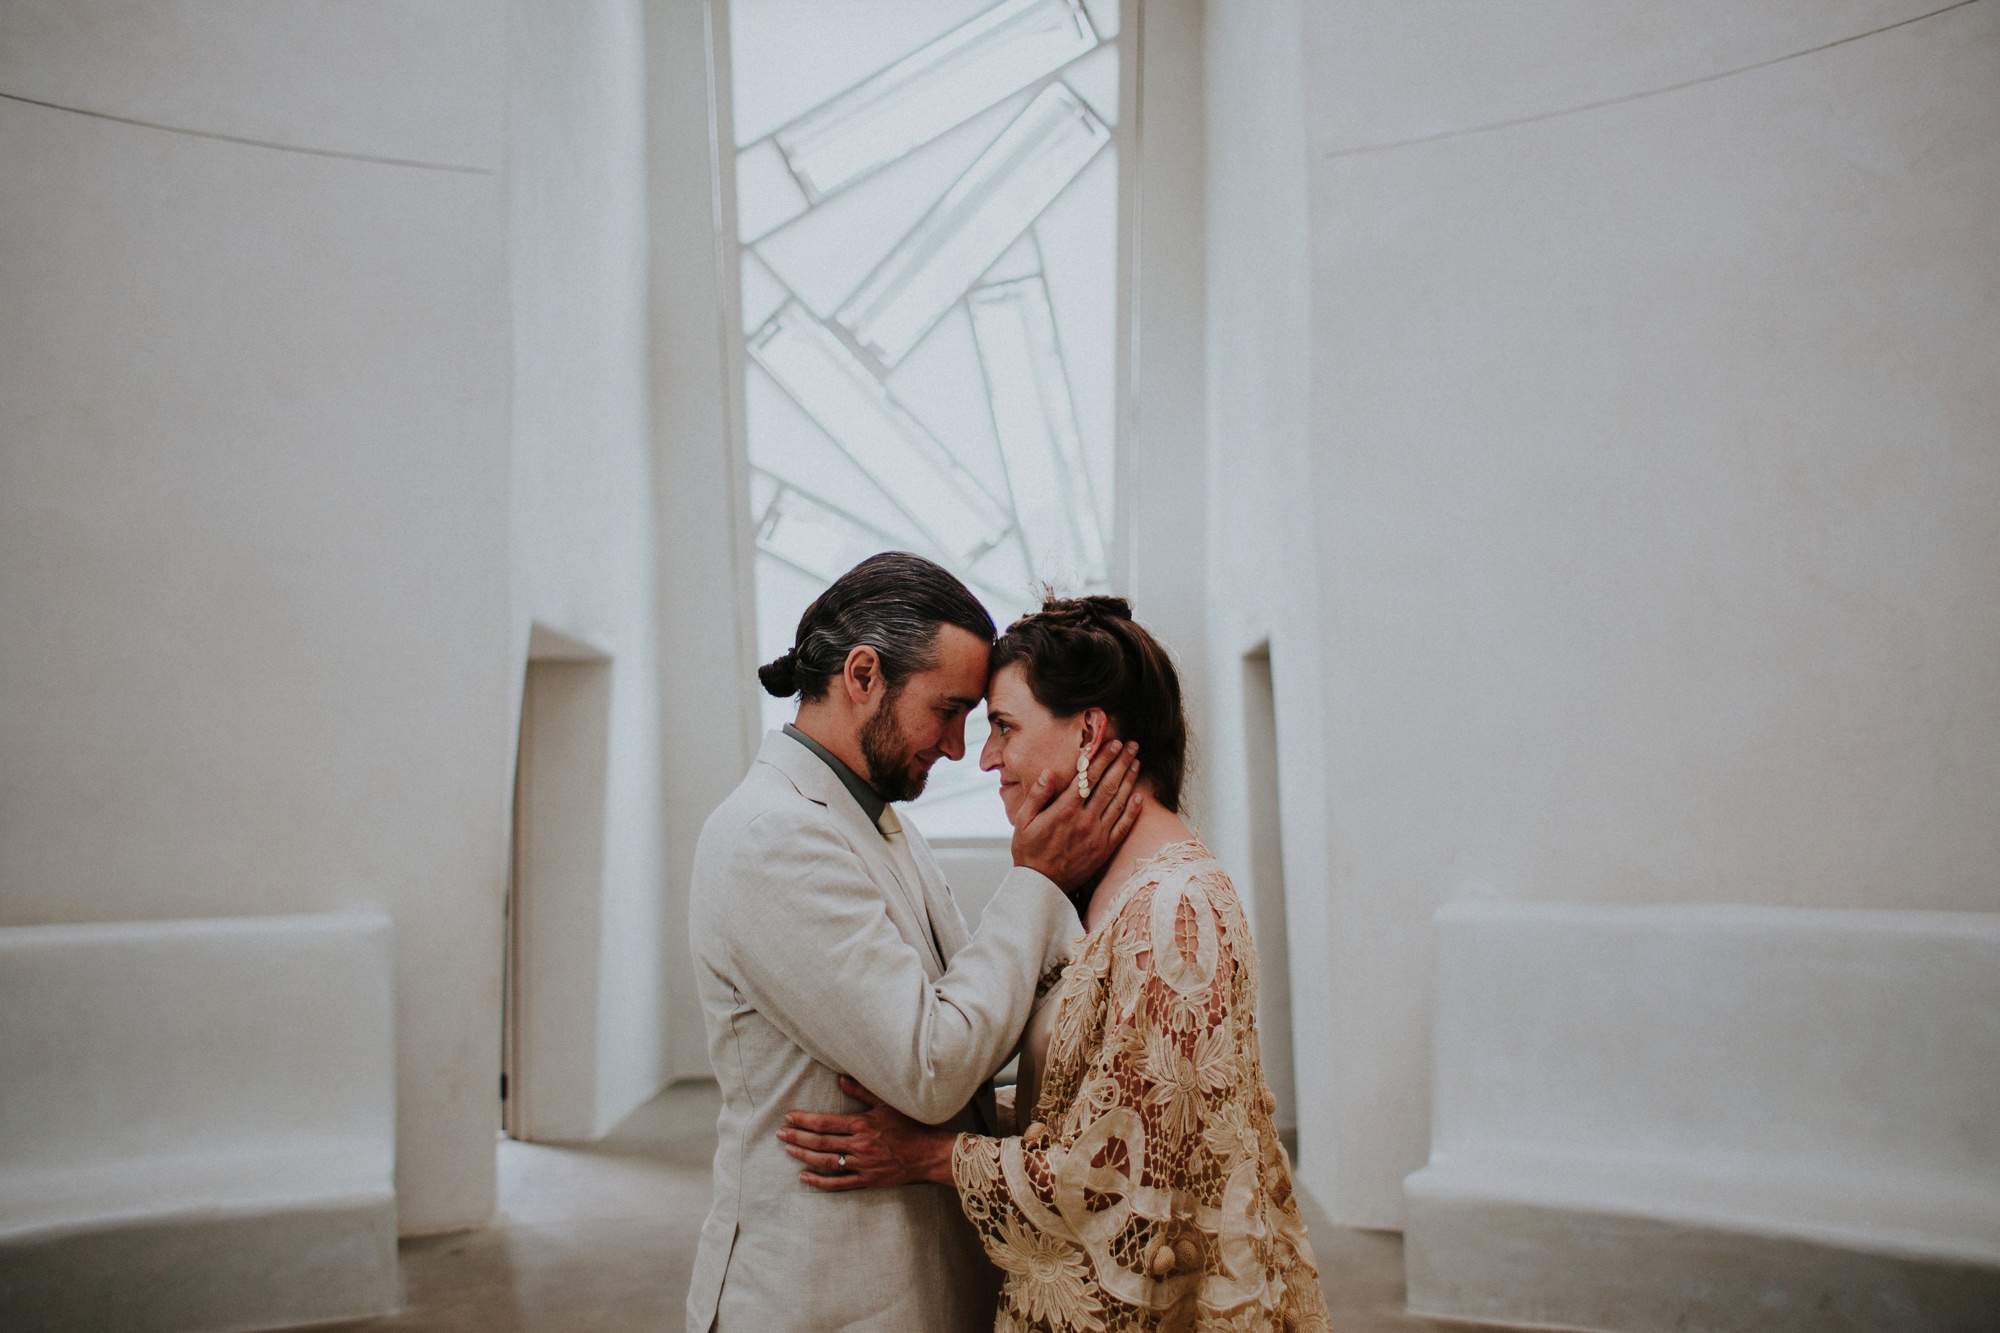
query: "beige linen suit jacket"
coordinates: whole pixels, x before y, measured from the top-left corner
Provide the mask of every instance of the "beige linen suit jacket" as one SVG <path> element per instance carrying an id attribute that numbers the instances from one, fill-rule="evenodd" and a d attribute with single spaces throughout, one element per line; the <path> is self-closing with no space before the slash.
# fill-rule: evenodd
<path id="1" fill-rule="evenodd" d="M 712 1209 L 703 1227 L 688 1302 L 689 1333 L 816 1333 L 840 1329 L 909 1333 L 990 1333 L 998 1280 L 949 1187 L 927 1184 L 827 1195 L 798 1181 L 799 1167 L 774 1136 L 787 1109 L 852 1112 L 862 1108 L 838 1089 L 838 1074 L 848 1073 L 916 1120 L 977 1128 L 968 1105 L 1011 1054 L 1031 1010 L 1038 978 L 1062 960 L 1081 927 L 1069 902 L 1047 878 L 1016 867 L 986 907 L 979 934 L 971 938 L 923 836 L 905 825 L 909 859 L 905 864 L 830 768 L 795 739 L 772 731 L 741 785 L 708 819 L 696 849 L 691 898 L 691 940 L 712 1063 L 722 1092 Z"/>

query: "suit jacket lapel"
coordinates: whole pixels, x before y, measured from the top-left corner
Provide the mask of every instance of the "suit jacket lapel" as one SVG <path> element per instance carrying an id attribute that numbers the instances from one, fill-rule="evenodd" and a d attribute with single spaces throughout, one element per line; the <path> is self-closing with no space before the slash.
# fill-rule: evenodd
<path id="1" fill-rule="evenodd" d="M 911 858 L 917 867 L 929 917 L 942 963 L 948 963 L 970 940 L 970 934 L 945 877 L 925 839 L 907 820 L 903 826 Z M 990 1136 L 1001 1135 L 1005 1132 L 999 1121 L 991 1082 L 981 1086 L 969 1108 L 977 1132 Z"/>
<path id="2" fill-rule="evenodd" d="M 929 910 L 923 885 L 906 882 L 909 877 L 879 828 L 867 816 L 834 772 L 816 755 L 782 732 L 769 732 L 757 758 L 778 768 L 805 797 L 827 808 L 830 815 L 848 829 L 874 880 L 884 886 L 892 918 L 907 941 L 919 951 L 930 979 L 936 980 L 944 971 L 942 938 L 932 941 L 937 915 Z M 905 838 L 915 860 L 914 842 L 906 827 Z M 956 949 L 945 950 L 945 958 Z"/>
<path id="3" fill-rule="evenodd" d="M 906 821 L 904 826 L 912 857 L 918 869 L 927 912 L 935 934 L 937 945 L 946 963 L 968 943 L 970 937 L 960 910 L 926 840 Z"/>
<path id="4" fill-rule="evenodd" d="M 885 837 L 883 846 L 899 886 L 904 890 L 907 902 L 918 915 L 923 927 L 920 947 L 928 959 L 926 966 L 933 980 L 942 975 L 950 953 L 944 949 L 937 930 L 937 917 L 932 907 L 923 874 L 916 860 L 913 838 L 921 838 L 905 823 L 900 830 L 901 850 L 897 851 L 895 839 Z"/>

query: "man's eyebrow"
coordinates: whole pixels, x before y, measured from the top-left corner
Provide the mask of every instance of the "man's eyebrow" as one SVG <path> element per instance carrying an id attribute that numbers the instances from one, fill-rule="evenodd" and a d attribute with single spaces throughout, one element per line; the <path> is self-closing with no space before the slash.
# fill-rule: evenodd
<path id="1" fill-rule="evenodd" d="M 972 697 L 951 695 L 946 697 L 946 702 L 969 710 L 977 705 L 980 701 L 978 697 Z"/>

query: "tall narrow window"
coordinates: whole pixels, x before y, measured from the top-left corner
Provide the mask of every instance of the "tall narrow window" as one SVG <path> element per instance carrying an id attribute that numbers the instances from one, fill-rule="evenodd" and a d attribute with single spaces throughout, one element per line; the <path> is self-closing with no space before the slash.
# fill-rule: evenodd
<path id="1" fill-rule="evenodd" d="M 731 0 L 730 14 L 752 510 L 757 532 L 756 585 L 759 652 L 766 661 L 785 651 L 802 610 L 837 575 L 868 554 L 902 548 L 937 559 L 969 584 L 1002 626 L 1033 607 L 1044 584 L 1071 593 L 1103 589 L 1112 520 L 1118 173 L 1112 140 L 1118 109 L 1117 0 L 953 0 L 845 5 L 816 0 Z M 933 840 L 1007 836 L 994 778 L 977 770 L 984 715 L 968 725 L 966 760 L 938 766 L 912 815 Z M 786 701 L 766 700 L 766 726 L 788 720 Z"/>

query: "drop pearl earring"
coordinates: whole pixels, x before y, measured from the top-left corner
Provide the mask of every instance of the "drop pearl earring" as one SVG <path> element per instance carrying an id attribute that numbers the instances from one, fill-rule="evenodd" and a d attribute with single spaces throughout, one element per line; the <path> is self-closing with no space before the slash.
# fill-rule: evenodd
<path id="1" fill-rule="evenodd" d="M 1087 750 L 1079 751 L 1076 768 L 1077 769 L 1076 786 L 1079 798 L 1087 801 L 1090 797 L 1092 789 L 1087 775 L 1091 756 Z"/>

